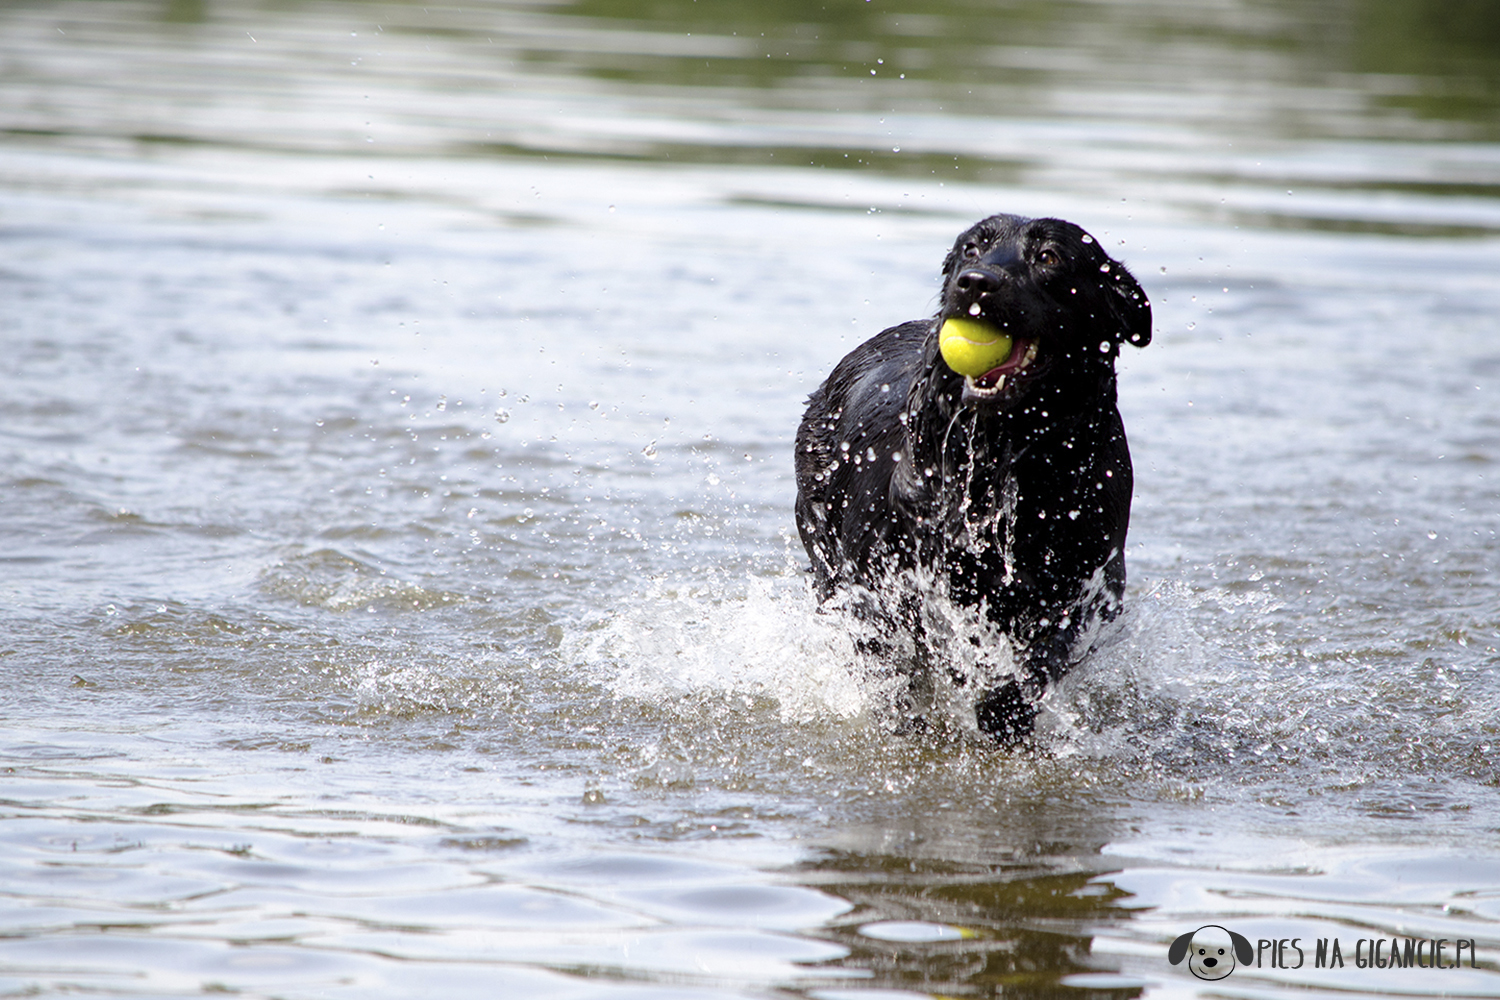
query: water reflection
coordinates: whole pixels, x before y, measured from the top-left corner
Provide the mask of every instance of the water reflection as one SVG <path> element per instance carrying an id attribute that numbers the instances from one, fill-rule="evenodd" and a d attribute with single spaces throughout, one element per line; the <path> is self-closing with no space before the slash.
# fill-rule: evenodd
<path id="1" fill-rule="evenodd" d="M 897 8 L 856 0 L 812 6 L 780 2 L 580 0 L 572 4 L 476 3 L 459 7 L 341 0 L 285 5 L 180 0 L 152 3 L 74 1 L 26 5 L 6 14 L 4 80 L 17 99 L 0 119 L 0 129 L 18 139 L 96 143 L 111 138 L 152 159 L 197 146 L 353 154 L 377 164 L 404 155 L 541 161 L 577 160 L 809 169 L 915 181 L 1023 186 L 1172 205 L 1194 218 L 1231 226 L 1436 237 L 1483 236 L 1500 230 L 1492 204 L 1500 167 L 1481 143 L 1500 135 L 1500 50 L 1492 4 L 1407 0 L 1246 1 L 1232 4 L 914 0 Z M 383 174 L 371 188 L 406 198 Z M 1375 191 L 1402 196 L 1375 211 Z M 1329 143 L 1380 141 L 1356 152 Z"/>
<path id="2" fill-rule="evenodd" d="M 1228 96 L 1234 88 L 1280 80 L 1269 130 L 1304 135 L 1330 125 L 1347 135 L 1347 113 L 1364 103 L 1364 135 L 1387 135 L 1404 127 L 1383 112 L 1407 112 L 1460 127 L 1466 138 L 1493 137 L 1500 86 L 1500 14 L 1484 0 L 1432 4 L 1418 0 L 1252 0 L 1231 4 L 941 0 L 909 0 L 898 5 L 852 1 L 813 6 L 784 0 L 653 0 L 581 0 L 553 10 L 594 30 L 614 30 L 615 45 L 534 45 L 524 49 L 530 65 L 643 86 L 752 89 L 751 105 L 899 112 L 932 110 L 1007 117 L 1150 115 L 1141 99 L 1159 100 L 1158 114 L 1180 113 L 1190 92 Z M 1220 100 L 1193 122 L 1216 131 L 1235 128 L 1247 102 Z M 1350 93 L 1355 107 L 1328 103 Z"/>
<path id="3" fill-rule="evenodd" d="M 1360 0 L 1350 6 L 1352 17 L 1345 50 L 1348 71 L 1389 78 L 1378 101 L 1385 106 L 1406 110 L 1425 119 L 1462 122 L 1469 137 L 1494 140 L 1500 102 L 1500 6 L 1485 0 L 1450 0 L 1440 3 L 1425 3 L 1414 0 Z"/>
<path id="4" fill-rule="evenodd" d="M 856 908 L 824 934 L 850 951 L 835 967 L 869 970 L 872 987 L 918 991 L 930 995 L 983 996 L 1003 994 L 1032 997 L 1059 995 L 1064 980 L 1073 975 L 1119 971 L 1115 965 L 1091 956 L 1091 943 L 1099 925 L 1128 919 L 1131 914 L 1117 903 L 1128 895 L 1097 879 L 1091 871 L 1041 871 L 1034 865 L 989 865 L 897 856 L 837 852 L 802 870 L 803 876 L 851 901 Z M 1141 995 L 1143 983 L 1089 991 L 1091 996 L 1123 999 Z"/>

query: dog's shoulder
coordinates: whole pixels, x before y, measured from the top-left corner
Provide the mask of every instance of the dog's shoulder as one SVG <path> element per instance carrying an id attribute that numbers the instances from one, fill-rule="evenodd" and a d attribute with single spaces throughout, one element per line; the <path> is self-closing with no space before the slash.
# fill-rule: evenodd
<path id="1" fill-rule="evenodd" d="M 826 379 L 809 397 L 803 420 L 804 427 L 813 422 L 836 427 L 847 415 L 854 419 L 864 418 L 866 409 L 872 406 L 877 410 L 892 397 L 902 398 L 923 358 L 924 347 L 932 329 L 932 321 L 911 321 L 887 329 L 859 345 L 840 361 Z"/>
<path id="2" fill-rule="evenodd" d="M 920 369 L 932 327 L 931 320 L 917 320 L 890 327 L 856 347 L 838 363 L 825 381 L 810 396 L 796 438 L 796 470 L 799 489 L 816 491 L 817 483 L 828 481 L 824 475 L 847 452 L 875 446 L 872 437 L 882 437 L 902 425 L 899 416 L 915 373 Z"/>

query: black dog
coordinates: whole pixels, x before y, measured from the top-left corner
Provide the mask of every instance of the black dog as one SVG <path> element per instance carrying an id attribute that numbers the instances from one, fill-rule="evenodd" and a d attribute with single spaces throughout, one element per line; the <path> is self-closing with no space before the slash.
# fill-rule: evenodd
<path id="1" fill-rule="evenodd" d="M 913 652 L 899 668 L 917 683 L 928 662 L 944 662 L 926 608 L 936 596 L 1009 636 L 1020 672 L 979 696 L 977 725 L 1007 745 L 1031 733 L 1040 695 L 1087 648 L 1075 649 L 1090 626 L 1117 613 L 1125 582 L 1124 550 L 1132 491 L 1132 467 L 1116 399 L 1115 361 L 1122 340 L 1141 348 L 1151 341 L 1151 304 L 1130 273 L 1079 227 L 1066 221 L 995 215 L 960 235 L 943 263 L 944 284 L 938 316 L 889 328 L 849 353 L 811 396 L 796 438 L 797 522 L 823 600 L 840 593 L 883 636 L 862 646 L 893 657 L 903 635 Z"/>

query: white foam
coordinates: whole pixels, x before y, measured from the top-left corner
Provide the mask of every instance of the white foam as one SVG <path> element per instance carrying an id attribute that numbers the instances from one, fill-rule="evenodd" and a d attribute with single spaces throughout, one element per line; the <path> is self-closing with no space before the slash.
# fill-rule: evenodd
<path id="1" fill-rule="evenodd" d="M 1387 677 L 1391 668 L 1346 659 L 1324 672 L 1278 632 L 1286 617 L 1280 605 L 1263 593 L 1198 588 L 1170 580 L 1129 593 L 1119 618 L 1094 630 L 1092 652 L 1045 695 L 1036 740 L 1044 756 L 1120 766 L 1139 776 L 1154 774 L 1167 794 L 1184 781 L 1198 797 L 1206 785 L 1276 782 L 1321 765 L 1337 747 L 1343 781 L 1360 781 L 1387 768 L 1387 757 L 1400 754 L 1430 766 L 1440 759 L 1466 763 L 1479 737 L 1462 738 L 1493 700 L 1460 698 L 1450 707 L 1403 694 L 1418 678 Z M 676 578 L 655 580 L 605 617 L 565 638 L 563 657 L 618 698 L 641 700 L 667 712 L 697 713 L 704 699 L 732 699 L 752 713 L 772 712 L 786 724 L 852 723 L 891 731 L 906 678 L 856 647 L 854 615 L 819 605 L 802 573 L 790 572 L 715 584 Z M 924 623 L 948 656 L 931 673 L 930 690 L 910 696 L 928 723 L 925 738 L 989 744 L 974 722 L 974 700 L 1014 669 L 1009 644 L 968 610 L 929 601 Z M 1406 698 L 1374 705 L 1348 682 L 1355 675 L 1390 686 Z M 1413 729 L 1420 729 L 1428 742 L 1412 750 Z"/>
<path id="2" fill-rule="evenodd" d="M 820 607 L 807 578 L 796 572 L 772 576 L 747 576 L 735 586 L 673 577 L 655 579 L 607 615 L 565 636 L 561 655 L 618 698 L 635 699 L 668 709 L 675 703 L 706 697 L 741 698 L 747 707 L 765 698 L 785 723 L 869 719 L 887 725 L 905 680 L 856 648 L 857 620 L 837 607 Z M 1226 654 L 1196 632 L 1191 615 L 1207 598 L 1169 584 L 1133 597 L 1118 620 L 1096 630 L 1094 653 L 1046 695 L 1039 732 L 1054 751 L 1110 756 L 1129 746 L 1133 738 L 1179 715 L 1185 705 L 1213 700 L 1199 688 L 1218 683 Z M 973 712 L 977 697 L 1011 673 L 1015 664 L 1009 642 L 969 609 L 932 599 L 923 618 L 930 637 L 938 640 L 948 657 L 931 678 L 931 691 L 923 700 L 928 720 L 951 732 L 978 735 Z"/>
<path id="3" fill-rule="evenodd" d="M 652 580 L 646 589 L 583 632 L 570 635 L 564 642 L 563 655 L 591 672 L 614 696 L 667 704 L 687 696 L 715 695 L 773 699 L 784 722 L 809 722 L 822 718 L 850 720 L 866 714 L 881 686 L 864 672 L 844 615 L 821 612 L 806 580 L 799 577 L 747 577 L 742 593 L 669 579 Z"/>

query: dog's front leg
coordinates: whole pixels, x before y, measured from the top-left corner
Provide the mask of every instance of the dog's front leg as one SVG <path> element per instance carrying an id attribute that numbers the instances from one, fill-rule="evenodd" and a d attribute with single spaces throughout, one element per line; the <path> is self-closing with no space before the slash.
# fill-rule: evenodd
<path id="1" fill-rule="evenodd" d="M 1012 747 L 1021 744 L 1033 734 L 1039 710 L 1038 704 L 1049 686 L 1063 675 L 1071 664 L 1070 657 L 1074 628 L 1049 630 L 1028 644 L 1021 662 L 1019 676 L 987 692 L 976 705 L 976 720 L 980 730 L 989 734 L 1003 747 Z"/>

